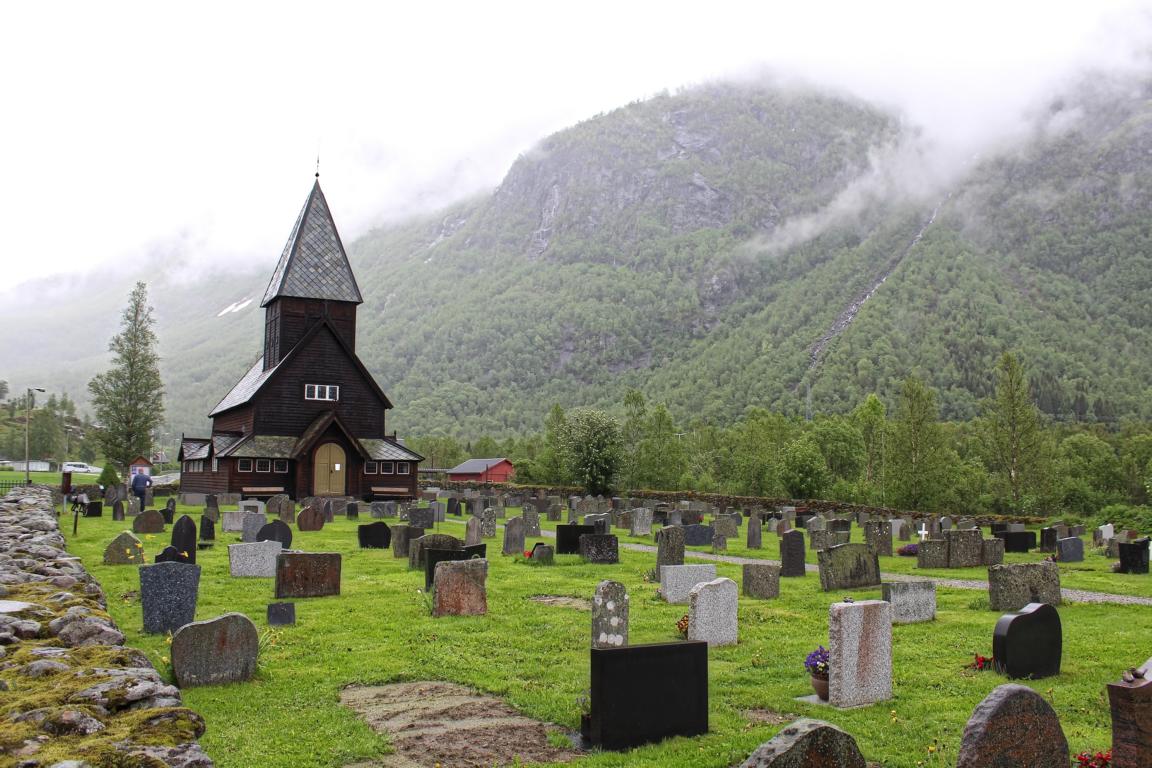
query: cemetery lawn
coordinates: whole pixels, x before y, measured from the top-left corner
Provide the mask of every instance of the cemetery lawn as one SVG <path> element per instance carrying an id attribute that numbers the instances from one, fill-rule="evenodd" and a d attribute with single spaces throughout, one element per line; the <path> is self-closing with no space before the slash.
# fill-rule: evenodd
<path id="1" fill-rule="evenodd" d="M 500 538 L 489 539 L 488 616 L 432 619 L 422 590 L 424 577 L 386 550 L 359 550 L 355 528 L 359 521 L 339 520 L 318 532 L 294 533 L 293 548 L 343 554 L 341 596 L 297 600 L 297 626 L 269 631 L 264 610 L 273 599 L 273 579 L 234 579 L 229 576 L 226 546 L 239 535 L 219 533 L 216 546 L 197 554 L 202 573 L 196 619 L 203 620 L 236 610 L 250 616 L 264 636 L 258 678 L 247 683 L 186 689 L 183 700 L 208 723 L 200 743 L 221 768 L 341 766 L 386 754 L 389 743 L 338 703 L 341 687 L 416 680 L 448 680 L 500 696 L 527 715 L 576 731 L 579 717 L 578 699 L 588 689 L 590 612 L 531 601 L 536 594 L 590 598 L 599 579 L 612 578 L 625 583 L 631 596 L 631 643 L 677 641 L 676 623 L 688 607 L 661 602 L 646 574 L 654 565 L 655 553 L 622 551 L 619 566 L 587 566 L 574 556 L 558 556 L 555 567 L 543 567 L 499 555 Z M 577 762 L 585 766 L 715 767 L 735 766 L 783 726 L 761 722 L 764 715 L 829 720 L 854 735 L 867 759 L 898 768 L 954 765 L 962 730 L 975 705 L 1006 678 L 965 668 L 977 653 L 990 657 L 993 627 L 999 615 L 987 609 L 987 592 L 940 588 L 936 622 L 894 627 L 894 700 L 844 712 L 795 700 L 812 692 L 802 664 L 807 653 L 827 640 L 828 605 L 849 593 L 821 593 L 817 575 L 782 580 L 779 600 L 739 599 L 739 645 L 709 651 L 710 733 L 695 739 L 678 738 L 625 753 L 592 753 Z M 1060 676 L 1027 683 L 1056 707 L 1073 753 L 1110 746 L 1110 718 L 1103 685 L 1149 657 L 1152 607 L 1072 604 L 1061 607 L 1064 649 Z M 108 594 L 109 610 L 131 645 L 146 652 L 163 674 L 168 674 L 166 638 L 142 634 L 137 567 L 102 565 L 103 546 L 130 525 L 106 517 L 81 519 L 77 536 L 71 536 L 71 518 L 61 520 L 70 552 L 80 557 Z M 168 543 L 168 533 L 142 537 L 149 560 Z M 772 560 L 778 556 L 778 538 L 765 532 L 765 548 L 750 554 Z M 741 582 L 740 565 L 717 563 L 717 574 Z M 463 537 L 464 525 L 451 519 L 437 530 Z M 850 592 L 855 600 L 879 598 L 879 588 Z M 905 558 L 882 558 L 882 569 L 891 570 Z M 188 512 L 198 521 L 200 510 L 180 507 L 177 514 Z M 734 541 L 729 554 L 746 554 Z"/>

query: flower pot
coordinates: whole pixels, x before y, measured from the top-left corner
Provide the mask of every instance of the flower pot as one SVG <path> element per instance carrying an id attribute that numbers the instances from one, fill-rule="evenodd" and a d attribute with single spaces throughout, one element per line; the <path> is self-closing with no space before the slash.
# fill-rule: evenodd
<path id="1" fill-rule="evenodd" d="M 818 698 L 822 701 L 827 701 L 829 694 L 829 681 L 827 676 L 821 676 L 811 675 L 811 684 Z"/>

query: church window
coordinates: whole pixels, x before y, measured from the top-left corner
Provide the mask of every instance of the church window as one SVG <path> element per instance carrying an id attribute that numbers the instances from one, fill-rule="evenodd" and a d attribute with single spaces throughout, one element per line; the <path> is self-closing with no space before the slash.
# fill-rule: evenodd
<path id="1" fill-rule="evenodd" d="M 335 401 L 339 399 L 339 386 L 335 385 L 313 384 L 305 384 L 305 400 Z"/>

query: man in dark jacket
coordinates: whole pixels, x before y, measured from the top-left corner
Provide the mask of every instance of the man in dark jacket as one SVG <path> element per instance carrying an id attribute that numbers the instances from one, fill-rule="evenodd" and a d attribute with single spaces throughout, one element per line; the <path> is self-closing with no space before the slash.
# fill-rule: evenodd
<path id="1" fill-rule="evenodd" d="M 139 510 L 142 512 L 145 508 L 145 503 L 146 489 L 153 484 L 150 476 L 143 472 L 139 472 L 132 477 L 131 486 L 132 493 L 139 499 Z"/>

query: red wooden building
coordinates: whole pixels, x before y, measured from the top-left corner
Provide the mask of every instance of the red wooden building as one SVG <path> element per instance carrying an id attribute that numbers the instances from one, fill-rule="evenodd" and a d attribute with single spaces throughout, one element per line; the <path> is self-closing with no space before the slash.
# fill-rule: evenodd
<path id="1" fill-rule="evenodd" d="M 308 496 L 351 496 L 365 498 L 405 498 L 417 495 L 417 466 L 423 458 L 386 432 L 386 411 L 394 407 L 355 353 L 357 306 L 363 301 L 318 180 L 314 185 L 292 231 L 262 301 L 265 314 L 263 354 L 210 413 L 213 422 L 211 438 L 181 438 L 181 491 L 266 496 L 281 492 L 298 499 Z"/>
<path id="2" fill-rule="evenodd" d="M 507 458 L 490 458 L 488 459 L 470 459 L 453 468 L 448 471 L 448 481 L 463 481 L 499 483 L 511 482 L 515 478 L 515 467 Z"/>

